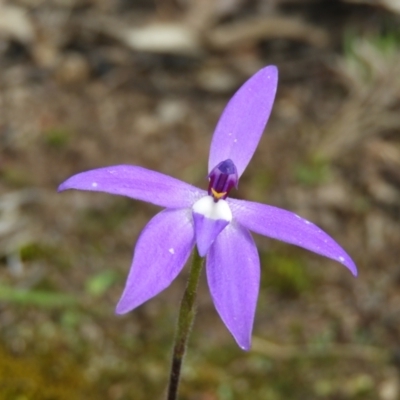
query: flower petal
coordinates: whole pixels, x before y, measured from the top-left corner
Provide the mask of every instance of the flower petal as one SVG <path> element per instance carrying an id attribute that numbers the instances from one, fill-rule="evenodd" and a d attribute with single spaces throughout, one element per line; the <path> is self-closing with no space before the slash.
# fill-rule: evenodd
<path id="1" fill-rule="evenodd" d="M 130 311 L 156 295 L 169 286 L 183 268 L 194 246 L 194 233 L 190 209 L 178 210 L 170 210 L 166 209 L 153 217 L 141 233 L 136 246 L 133 260 L 124 291 L 116 309 L 117 314 L 122 314 Z"/>
<path id="2" fill-rule="evenodd" d="M 268 66 L 259 71 L 243 84 L 230 100 L 220 118 L 212 139 L 209 158 L 209 173 L 219 163 L 230 158 L 233 161 L 237 169 L 238 175 L 240 177 L 248 164 L 254 153 L 271 112 L 277 87 L 278 73 L 276 66 Z"/>
<path id="3" fill-rule="evenodd" d="M 189 207 L 199 198 L 205 195 L 206 192 L 179 180 L 163 174 L 142 167 L 126 165 L 119 165 L 96 169 L 74 175 L 68 179 L 59 186 L 58 191 L 70 189 L 74 189 L 105 192 L 113 194 L 126 196 L 132 198 L 152 203 L 159 206 L 170 208 L 182 208 Z"/>
<path id="4" fill-rule="evenodd" d="M 250 230 L 265 236 L 280 240 L 301 247 L 339 262 L 348 268 L 354 276 L 357 276 L 357 269 L 354 263 L 350 257 L 339 244 L 334 241 L 330 236 L 314 224 L 291 212 L 275 207 L 247 201 L 229 199 L 228 203 L 231 207 L 234 218 L 241 224 Z"/>
<path id="5" fill-rule="evenodd" d="M 194 223 L 196 240 L 199 253 L 201 257 L 205 256 L 209 248 L 219 234 L 229 223 L 232 219 L 232 214 L 228 204 L 225 200 L 222 199 L 216 202 L 211 196 L 204 196 L 193 204 L 192 211 L 193 209 L 193 219 Z"/>
<path id="6" fill-rule="evenodd" d="M 207 277 L 210 290 L 215 306 L 221 318 L 241 348 L 249 351 L 251 344 L 251 336 L 259 289 L 260 275 L 260 264 L 257 249 L 249 232 L 239 224 L 231 223 L 221 232 L 210 249 L 207 259 Z"/>
<path id="7" fill-rule="evenodd" d="M 204 216 L 204 215 L 193 212 L 193 219 L 194 223 L 195 231 L 196 242 L 199 254 L 202 258 L 206 255 L 210 247 L 220 233 L 229 223 L 229 221 L 221 219 L 211 219 Z"/>

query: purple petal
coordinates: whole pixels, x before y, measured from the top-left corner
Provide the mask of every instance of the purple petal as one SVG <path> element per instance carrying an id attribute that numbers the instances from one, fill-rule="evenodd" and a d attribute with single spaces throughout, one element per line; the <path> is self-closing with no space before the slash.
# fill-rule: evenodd
<path id="1" fill-rule="evenodd" d="M 135 250 L 132 264 L 122 296 L 116 308 L 117 314 L 125 314 L 156 295 L 169 286 L 183 268 L 194 246 L 194 233 L 190 209 L 183 210 L 164 210 L 151 219 L 140 235 Z"/>
<path id="2" fill-rule="evenodd" d="M 223 229 L 229 224 L 229 221 L 222 219 L 212 219 L 208 218 L 201 214 L 193 212 L 193 219 L 194 223 L 196 240 L 198 251 L 200 256 L 203 257 L 207 254 L 209 248 Z"/>
<path id="3" fill-rule="evenodd" d="M 211 144 L 208 168 L 210 172 L 216 165 L 225 160 L 230 159 L 235 163 L 239 177 L 240 177 L 248 164 L 254 153 L 271 112 L 277 87 L 278 73 L 276 66 L 268 66 L 259 71 L 243 84 L 230 100 L 220 118 L 213 136 Z"/>
<path id="4" fill-rule="evenodd" d="M 207 277 L 210 290 L 215 306 L 221 318 L 241 348 L 249 351 L 251 344 L 251 336 L 259 289 L 260 275 L 260 264 L 257 249 L 249 232 L 239 224 L 231 223 L 222 231 L 210 249 L 207 259 Z"/>
<path id="5" fill-rule="evenodd" d="M 241 200 L 229 199 L 229 203 L 234 217 L 238 222 L 250 230 L 265 236 L 280 240 L 301 247 L 339 262 L 348 268 L 354 276 L 357 276 L 357 269 L 354 263 L 350 257 L 339 244 L 334 241 L 331 237 L 317 226 L 312 223 L 293 213 L 276 207 Z"/>
<path id="6" fill-rule="evenodd" d="M 113 194 L 126 196 L 132 198 L 152 203 L 159 206 L 170 208 L 184 208 L 189 207 L 199 198 L 205 195 L 206 192 L 184 182 L 163 174 L 137 166 L 123 165 L 119 165 L 96 169 L 74 175 L 68 179 L 59 186 L 58 191 L 62 191 L 68 189 L 74 189 L 105 192 Z"/>

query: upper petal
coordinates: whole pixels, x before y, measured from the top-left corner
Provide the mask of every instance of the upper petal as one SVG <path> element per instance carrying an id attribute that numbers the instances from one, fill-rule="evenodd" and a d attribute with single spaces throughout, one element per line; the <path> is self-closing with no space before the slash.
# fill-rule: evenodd
<path id="1" fill-rule="evenodd" d="M 135 250 L 133 260 L 124 291 L 116 309 L 117 313 L 122 314 L 128 312 L 156 295 L 170 285 L 184 266 L 194 246 L 194 233 L 190 209 L 182 210 L 164 210 L 151 219 L 140 235 Z"/>
<path id="2" fill-rule="evenodd" d="M 275 207 L 252 202 L 233 199 L 229 199 L 229 203 L 234 217 L 237 221 L 252 231 L 279 240 L 296 245 L 339 262 L 347 267 L 355 277 L 357 274 L 357 269 L 354 263 L 350 257 L 338 243 L 326 233 L 317 226 L 294 213 Z"/>
<path id="3" fill-rule="evenodd" d="M 199 198 L 207 193 L 191 185 L 166 175 L 142 167 L 126 165 L 113 166 L 96 169 L 76 174 L 68 179 L 59 186 L 58 190 L 74 189 L 105 192 L 118 195 L 128 196 L 128 197 L 152 203 L 156 205 L 171 208 L 182 208 L 189 207 Z"/>
<path id="4" fill-rule="evenodd" d="M 248 164 L 254 153 L 271 112 L 277 87 L 278 73 L 276 66 L 268 66 L 259 71 L 243 84 L 230 100 L 220 118 L 212 139 L 210 151 L 208 168 L 210 172 L 219 162 L 229 159 L 233 161 L 240 177 Z"/>
<path id="5" fill-rule="evenodd" d="M 239 224 L 231 223 L 221 232 L 209 250 L 206 269 L 209 288 L 216 308 L 221 318 L 241 348 L 248 351 L 251 344 L 251 336 L 258 295 L 260 279 L 260 264 L 257 249 L 249 232 Z"/>

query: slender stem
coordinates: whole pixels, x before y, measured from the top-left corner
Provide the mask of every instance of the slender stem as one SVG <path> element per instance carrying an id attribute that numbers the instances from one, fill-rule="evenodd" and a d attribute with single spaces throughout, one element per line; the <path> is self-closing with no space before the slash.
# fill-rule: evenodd
<path id="1" fill-rule="evenodd" d="M 199 255 L 196 247 L 192 256 L 192 263 L 189 275 L 188 283 L 181 302 L 178 320 L 178 322 L 172 357 L 172 361 L 167 400 L 176 400 L 179 384 L 182 361 L 186 350 L 188 338 L 192 327 L 195 315 L 195 303 L 198 284 L 204 262 L 204 260 Z"/>

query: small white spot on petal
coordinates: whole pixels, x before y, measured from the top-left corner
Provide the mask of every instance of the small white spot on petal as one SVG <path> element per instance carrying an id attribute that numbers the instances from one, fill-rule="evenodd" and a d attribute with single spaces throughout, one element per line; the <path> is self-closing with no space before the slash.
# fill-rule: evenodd
<path id="1" fill-rule="evenodd" d="M 92 187 L 96 187 L 99 185 L 95 182 L 93 182 L 92 185 Z"/>
<path id="2" fill-rule="evenodd" d="M 340 256 L 339 258 L 338 256 L 338 260 L 341 262 L 344 262 L 345 261 L 344 257 Z"/>
<path id="3" fill-rule="evenodd" d="M 170 248 L 168 251 L 172 254 L 175 254 L 174 248 Z"/>
<path id="4" fill-rule="evenodd" d="M 238 142 L 237 141 L 237 139 L 234 139 L 234 143 Z"/>
<path id="5" fill-rule="evenodd" d="M 312 223 L 307 220 L 304 220 L 305 223 L 309 225 L 310 224 Z"/>

